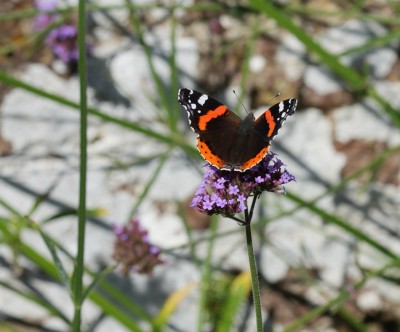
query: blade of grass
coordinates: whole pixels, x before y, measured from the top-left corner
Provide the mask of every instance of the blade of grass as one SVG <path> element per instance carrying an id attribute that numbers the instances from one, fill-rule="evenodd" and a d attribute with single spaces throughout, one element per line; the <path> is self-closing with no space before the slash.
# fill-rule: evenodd
<path id="1" fill-rule="evenodd" d="M 129 9 L 129 15 L 130 21 L 136 33 L 136 36 L 145 54 L 152 78 L 155 84 L 157 92 L 158 97 L 160 98 L 161 104 L 166 111 L 168 116 L 166 120 L 170 129 L 174 128 L 173 127 L 173 122 L 171 116 L 172 112 L 170 103 L 168 101 L 165 88 L 162 81 L 155 68 L 153 60 L 153 52 L 149 46 L 144 39 L 143 30 L 142 32 L 141 24 L 138 18 L 140 17 L 137 6 L 129 0 L 125 0 L 125 3 Z M 163 119 L 164 114 L 160 112 L 160 115 Z"/>
<path id="2" fill-rule="evenodd" d="M 369 41 L 361 45 L 347 50 L 339 54 L 341 55 L 338 56 L 344 56 L 356 53 L 362 53 L 360 52 L 370 51 L 373 49 L 388 45 L 392 42 L 398 41 L 400 37 L 400 30 L 396 30 L 398 31 L 391 31 L 382 36 L 370 39 Z"/>
<path id="3" fill-rule="evenodd" d="M 142 331 L 135 322 L 132 313 L 142 318 L 146 321 L 151 324 L 151 317 L 130 299 L 106 281 L 104 279 L 99 286 L 101 293 L 95 290 L 88 294 L 88 298 L 96 304 L 106 313 L 114 318 L 127 328 L 133 331 L 143 332 Z M 25 243 L 18 243 L 18 248 L 19 252 L 48 275 L 55 280 L 59 280 L 59 275 L 57 270 L 53 263 L 48 260 L 35 250 Z M 7 228 L 5 222 L 0 222 L 0 232 L 2 232 L 5 238 L 12 242 L 13 236 Z M 131 312 L 127 312 L 115 305 L 115 300 L 129 310 Z M 73 259 L 72 255 L 65 253 Z M 95 273 L 89 273 L 93 277 Z M 52 241 L 57 244 L 56 241 Z"/>
<path id="4" fill-rule="evenodd" d="M 307 48 L 307 49 L 321 58 L 326 65 L 335 73 L 342 78 L 356 91 L 360 91 L 365 88 L 365 84 L 364 79 L 351 69 L 341 64 L 336 56 L 331 54 L 324 49 L 317 43 L 302 29 L 294 23 L 292 19 L 270 2 L 261 0 L 250 0 L 250 4 L 255 8 L 263 12 L 266 16 L 275 20 L 277 24 L 297 37 Z"/>
<path id="5" fill-rule="evenodd" d="M 79 195 L 78 218 L 77 251 L 76 263 L 73 274 L 72 283 L 72 291 L 74 303 L 74 315 L 72 328 L 74 332 L 81 332 L 81 310 L 83 302 L 83 285 L 84 263 L 85 242 L 86 220 L 86 193 L 87 171 L 87 120 L 88 116 L 87 99 L 87 76 L 86 53 L 86 21 L 85 0 L 79 0 L 78 7 L 78 51 L 79 49 L 78 65 L 80 84 L 80 157 L 79 184 Z"/>
<path id="6" fill-rule="evenodd" d="M 367 332 L 367 328 L 365 324 L 364 324 L 351 313 L 347 310 L 344 308 L 342 307 L 338 309 L 338 314 L 340 317 L 342 319 L 352 328 L 356 331 L 363 332 Z"/>
<path id="7" fill-rule="evenodd" d="M 42 238 L 48 249 L 52 257 L 54 263 L 57 269 L 58 275 L 63 284 L 67 291 L 71 294 L 70 282 L 66 271 L 60 259 L 59 258 L 54 245 L 51 240 L 42 231 L 38 225 L 21 214 L 17 210 L 0 198 L 0 204 L 8 210 L 8 211 L 13 213 L 18 219 L 22 220 L 29 226 L 37 231 Z"/>
<path id="8" fill-rule="evenodd" d="M 236 109 L 240 109 L 241 101 L 247 93 L 246 88 L 248 84 L 249 70 L 249 64 L 252 53 L 253 54 L 255 42 L 258 35 L 259 18 L 256 18 L 255 22 L 252 25 L 251 30 L 251 34 L 250 38 L 248 38 L 246 42 L 246 46 L 244 58 L 241 70 L 240 91 L 238 100 L 236 104 Z"/>
<path id="9" fill-rule="evenodd" d="M 110 266 L 99 273 L 96 273 L 90 284 L 86 287 L 82 296 L 82 301 L 84 301 L 88 296 L 91 292 L 91 291 L 95 289 L 105 277 L 113 271 L 115 267 L 114 266 Z"/>
<path id="10" fill-rule="evenodd" d="M 170 150 L 169 150 L 161 156 L 159 163 L 157 167 L 147 183 L 141 194 L 137 199 L 130 212 L 128 217 L 128 221 L 131 220 L 136 213 L 140 205 L 146 197 L 148 193 L 158 177 L 170 153 Z"/>
<path id="11" fill-rule="evenodd" d="M 34 229 L 39 233 L 51 255 L 55 266 L 57 269 L 59 276 L 59 278 L 67 291 L 70 293 L 71 297 L 72 298 L 71 290 L 72 292 L 70 281 L 67 273 L 58 255 L 54 244 L 50 238 L 46 235 L 36 223 L 30 220 L 27 220 L 28 224 L 29 222 L 31 226 Z"/>
<path id="12" fill-rule="evenodd" d="M 187 245 L 189 247 L 189 251 L 190 259 L 194 262 L 199 266 L 200 264 L 199 260 L 196 254 L 196 249 L 193 238 L 191 229 L 190 229 L 187 218 L 186 217 L 184 207 L 182 203 L 183 202 L 177 202 L 178 209 L 177 213 L 181 220 L 186 233 L 188 238 Z"/>
<path id="13" fill-rule="evenodd" d="M 4 207 L 4 208 L 15 216 L 21 219 L 23 218 L 23 215 L 18 211 L 10 204 L 1 198 L 0 199 L 0 205 Z"/>
<path id="14" fill-rule="evenodd" d="M 179 107 L 177 97 L 178 89 L 178 77 L 176 61 L 176 31 L 177 21 L 175 16 L 175 12 L 172 8 L 170 18 L 171 16 L 171 39 L 170 43 L 171 47 L 171 52 L 169 58 L 170 76 L 170 80 L 169 103 L 171 106 L 170 110 L 171 114 L 170 113 L 171 123 L 171 128 L 170 126 L 172 132 L 176 132 L 181 108 Z"/>
<path id="15" fill-rule="evenodd" d="M 373 12 L 369 13 L 362 11 L 356 12 L 358 11 L 334 10 L 326 10 L 319 8 L 308 6 L 299 6 L 295 4 L 290 4 L 285 7 L 286 11 L 290 14 L 299 14 L 316 17 L 320 17 L 324 19 L 324 21 L 326 17 L 338 17 L 344 20 L 349 19 L 353 19 L 357 18 L 365 20 L 370 20 L 378 22 L 385 24 L 399 24 L 400 20 L 398 17 L 390 16 L 385 16 L 374 14 Z"/>
<path id="16" fill-rule="evenodd" d="M 141 318 L 149 323 L 152 321 L 152 317 L 148 314 L 137 304 L 130 298 L 126 296 L 123 292 L 116 288 L 105 279 L 99 279 L 100 283 L 98 284 L 98 288 L 101 289 L 102 294 L 105 293 L 109 299 L 110 305 L 115 305 L 116 302 L 125 307 L 125 308 L 130 311 L 130 315 L 134 315 Z M 41 230 L 64 255 L 69 258 L 71 262 L 75 265 L 76 263 L 76 258 L 71 255 L 62 245 L 53 238 L 52 238 L 42 230 Z M 93 278 L 92 283 L 94 282 L 94 279 L 98 279 L 98 273 L 93 272 L 87 268 L 85 268 L 85 272 Z M 87 292 L 86 296 L 90 297 L 91 293 Z M 100 273 L 106 273 L 105 271 Z"/>
<path id="17" fill-rule="evenodd" d="M 134 317 L 133 317 L 122 310 L 119 306 L 112 302 L 106 297 L 97 292 L 90 292 L 89 298 L 93 301 L 109 316 L 114 318 L 131 331 L 136 332 L 143 332 L 147 330 L 142 328 L 135 322 Z"/>
<path id="18" fill-rule="evenodd" d="M 108 296 L 114 298 L 119 303 L 124 306 L 134 314 L 146 321 L 151 323 L 151 316 L 146 313 L 139 305 L 137 305 L 123 293 L 114 287 L 107 281 L 103 280 L 100 284 L 99 287 L 102 291 L 108 294 Z M 35 252 L 28 246 L 21 244 L 23 249 L 19 248 L 24 255 L 35 262 L 45 271 L 56 280 L 60 280 L 59 272 L 53 265 L 49 266 L 46 264 L 47 260 L 43 258 L 42 260 L 40 254 L 34 254 Z M 57 249 L 61 251 L 64 255 L 70 259 L 72 263 L 76 264 L 76 260 L 62 245 L 52 238 L 41 229 L 40 230 L 44 236 L 48 238 Z M 13 234 L 7 229 L 8 224 L 7 223 L 8 219 L 0 219 L 0 229 L 10 241 L 13 241 Z M 17 217 L 17 218 L 25 220 L 24 216 L 4 200 L 0 199 L 0 204 Z M 86 268 L 86 272 L 93 278 L 96 278 L 97 274 Z M 27 225 L 32 227 L 32 222 Z M 53 268 L 55 268 L 55 275 L 53 272 Z M 36 224 L 39 228 L 39 224 Z"/>

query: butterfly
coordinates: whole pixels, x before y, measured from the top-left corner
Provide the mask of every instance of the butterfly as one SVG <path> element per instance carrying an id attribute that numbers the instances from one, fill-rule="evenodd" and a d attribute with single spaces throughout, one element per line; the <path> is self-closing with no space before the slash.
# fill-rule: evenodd
<path id="1" fill-rule="evenodd" d="M 223 170 L 238 171 L 242 172 L 247 170 L 259 163 L 265 156 L 268 152 L 272 140 L 278 132 L 286 118 L 295 112 L 297 104 L 297 100 L 292 98 L 284 100 L 274 105 L 265 111 L 261 116 L 256 119 L 253 113 L 249 113 L 243 120 L 225 105 L 213 98 L 200 92 L 191 89 L 183 88 L 178 91 L 178 101 L 187 112 L 189 123 L 193 131 L 198 134 L 197 141 L 197 146 L 200 153 L 204 159 L 212 165 Z"/>

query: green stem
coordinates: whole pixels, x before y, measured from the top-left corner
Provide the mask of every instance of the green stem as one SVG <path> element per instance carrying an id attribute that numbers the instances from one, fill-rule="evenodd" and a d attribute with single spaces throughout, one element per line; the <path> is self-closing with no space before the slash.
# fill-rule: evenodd
<path id="1" fill-rule="evenodd" d="M 86 60 L 86 48 L 85 37 L 86 31 L 85 0 L 79 0 L 78 36 L 79 56 L 78 64 L 80 80 L 80 175 L 78 221 L 78 226 L 77 243 L 78 247 L 77 254 L 77 259 L 73 277 L 74 310 L 73 331 L 80 332 L 81 328 L 81 314 L 83 287 L 84 257 L 85 243 L 86 204 L 86 189 L 87 167 L 87 118 L 88 114 L 86 89 L 87 85 Z"/>
<path id="2" fill-rule="evenodd" d="M 263 332 L 262 323 L 261 303 L 260 296 L 260 292 L 258 276 L 256 261 L 253 248 L 251 229 L 251 224 L 249 220 L 245 225 L 246 233 L 246 238 L 248 255 L 251 275 L 252 283 L 252 287 L 253 299 L 255 307 L 256 317 L 257 328 L 257 332 Z"/>

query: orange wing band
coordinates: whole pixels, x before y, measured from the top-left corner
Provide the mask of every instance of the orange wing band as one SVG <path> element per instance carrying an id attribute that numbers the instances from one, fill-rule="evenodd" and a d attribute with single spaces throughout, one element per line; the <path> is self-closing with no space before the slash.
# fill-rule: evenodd
<path id="1" fill-rule="evenodd" d="M 211 120 L 216 118 L 222 115 L 227 111 L 227 107 L 223 105 L 222 105 L 213 110 L 211 110 L 207 112 L 203 115 L 199 117 L 199 121 L 198 125 L 199 129 L 203 131 L 206 130 L 207 125 Z"/>
<path id="2" fill-rule="evenodd" d="M 260 162 L 268 152 L 269 148 L 269 146 L 268 146 L 264 148 L 256 155 L 256 156 L 245 163 L 239 168 L 241 169 L 239 170 L 244 171 L 252 167 Z"/>
<path id="3" fill-rule="evenodd" d="M 215 166 L 219 168 L 222 168 L 225 164 L 225 163 L 222 159 L 215 155 L 213 153 L 209 147 L 205 142 L 200 140 L 200 138 L 198 138 L 198 142 L 197 146 L 200 153 L 206 161 Z"/>
<path id="4" fill-rule="evenodd" d="M 276 124 L 274 117 L 272 115 L 271 111 L 268 109 L 265 113 L 265 115 L 264 115 L 269 127 L 269 132 L 268 130 L 267 136 L 268 138 L 271 137 L 274 131 Z"/>

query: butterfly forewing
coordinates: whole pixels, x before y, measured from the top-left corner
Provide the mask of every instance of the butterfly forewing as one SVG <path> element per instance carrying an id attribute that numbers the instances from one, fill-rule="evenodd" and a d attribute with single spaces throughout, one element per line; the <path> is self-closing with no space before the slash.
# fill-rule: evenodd
<path id="1" fill-rule="evenodd" d="M 220 168 L 221 162 L 211 162 L 220 159 L 226 162 L 225 158 L 230 152 L 235 143 L 237 129 L 241 121 L 241 119 L 225 105 L 213 98 L 194 90 L 186 89 L 181 89 L 179 92 L 178 100 L 187 111 L 190 125 L 195 132 L 199 135 L 198 140 L 198 147 L 200 152 L 205 159 Z"/>

